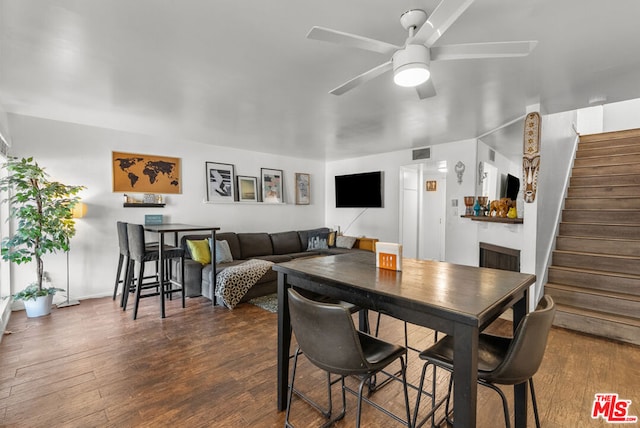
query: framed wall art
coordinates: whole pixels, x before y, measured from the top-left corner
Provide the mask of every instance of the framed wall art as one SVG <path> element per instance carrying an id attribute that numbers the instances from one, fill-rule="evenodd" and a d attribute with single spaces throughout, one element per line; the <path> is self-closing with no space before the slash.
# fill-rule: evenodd
<path id="1" fill-rule="evenodd" d="M 295 201 L 296 205 L 310 205 L 310 175 L 305 173 L 295 173 L 296 192 Z"/>
<path id="2" fill-rule="evenodd" d="M 269 203 L 284 203 L 283 194 L 283 170 L 273 169 L 261 168 L 261 180 L 262 202 Z"/>
<path id="3" fill-rule="evenodd" d="M 126 153 L 113 151 L 112 156 L 113 184 L 113 192 L 132 192 L 162 194 L 181 194 L 181 181 L 180 158 L 152 155 Z"/>
<path id="4" fill-rule="evenodd" d="M 258 198 L 257 177 L 247 176 L 237 176 L 238 200 L 241 202 L 257 202 Z"/>
<path id="5" fill-rule="evenodd" d="M 206 176 L 207 202 L 231 202 L 235 201 L 235 178 L 234 165 L 230 164 L 211 162 L 205 162 Z"/>

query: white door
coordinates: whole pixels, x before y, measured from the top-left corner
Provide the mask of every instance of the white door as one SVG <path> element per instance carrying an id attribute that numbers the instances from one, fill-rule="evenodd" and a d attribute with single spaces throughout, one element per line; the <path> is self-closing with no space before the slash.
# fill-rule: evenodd
<path id="1" fill-rule="evenodd" d="M 423 176 L 424 187 L 423 185 L 422 208 L 422 218 L 419 248 L 419 258 L 425 260 L 433 260 L 442 261 L 444 254 L 444 238 L 446 199 L 446 180 L 439 177 L 439 175 L 426 173 Z M 427 190 L 426 182 L 430 183 Z"/>
<path id="2" fill-rule="evenodd" d="M 408 258 L 429 259 L 441 261 L 444 257 L 446 197 L 446 181 L 442 172 L 438 172 L 436 165 L 424 164 L 413 164 L 400 167 L 400 236 L 403 247 L 403 256 Z M 432 185 L 427 192 L 426 181 L 436 181 L 435 191 Z"/>
<path id="3" fill-rule="evenodd" d="M 400 220 L 400 231 L 401 243 L 403 247 L 403 257 L 412 258 L 418 258 L 419 218 L 419 205 L 418 196 L 419 170 L 418 165 L 411 165 L 400 168 L 400 186 L 401 194 L 400 203 L 401 207 Z"/>

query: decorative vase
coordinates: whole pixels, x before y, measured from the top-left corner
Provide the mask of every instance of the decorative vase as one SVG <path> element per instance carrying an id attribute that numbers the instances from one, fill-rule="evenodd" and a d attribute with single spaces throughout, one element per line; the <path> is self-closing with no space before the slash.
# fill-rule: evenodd
<path id="1" fill-rule="evenodd" d="M 517 212 L 516 207 L 513 207 L 513 206 L 509 208 L 507 215 L 507 217 L 511 219 L 515 219 L 517 216 Z"/>
<path id="2" fill-rule="evenodd" d="M 474 207 L 473 205 L 474 216 L 479 216 L 480 214 L 481 207 L 478 199 L 477 201 L 476 199 L 475 203 Z"/>
<path id="3" fill-rule="evenodd" d="M 473 215 L 473 208 L 475 197 L 471 196 L 464 196 L 464 201 L 466 209 L 465 211 L 465 215 L 470 216 L 468 215 Z"/>
<path id="4" fill-rule="evenodd" d="M 23 301 L 26 311 L 27 317 L 31 318 L 43 316 L 50 315 L 53 298 L 53 294 L 49 294 L 47 295 L 38 297 L 34 300 L 31 299 Z"/>

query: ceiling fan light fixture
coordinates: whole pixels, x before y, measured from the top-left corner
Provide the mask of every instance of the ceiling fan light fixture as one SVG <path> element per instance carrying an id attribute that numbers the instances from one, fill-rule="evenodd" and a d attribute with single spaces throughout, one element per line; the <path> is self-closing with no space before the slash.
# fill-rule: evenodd
<path id="1" fill-rule="evenodd" d="M 418 86 L 425 82 L 430 78 L 429 61 L 429 51 L 424 45 L 408 45 L 403 49 L 398 51 L 393 55 L 394 79 L 394 83 L 399 86 L 406 87 L 413 87 Z"/>
<path id="2" fill-rule="evenodd" d="M 399 86 L 406 87 L 413 87 L 418 86 L 427 81 L 431 75 L 426 64 L 415 63 L 417 64 L 407 64 L 397 69 L 394 73 L 394 83 Z"/>

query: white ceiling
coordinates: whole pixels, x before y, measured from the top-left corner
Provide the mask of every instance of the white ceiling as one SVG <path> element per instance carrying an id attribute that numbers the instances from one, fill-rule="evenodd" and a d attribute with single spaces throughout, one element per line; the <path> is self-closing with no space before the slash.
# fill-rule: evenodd
<path id="1" fill-rule="evenodd" d="M 438 96 L 420 101 L 413 90 L 395 86 L 389 73 L 338 97 L 328 91 L 389 58 L 373 53 L 304 38 L 310 27 L 318 25 L 402 45 L 407 35 L 399 23 L 401 13 L 410 8 L 434 9 L 439 0 L 325 0 L 319 1 L 265 0 L 0 0 L 0 105 L 7 112 L 155 135 L 161 135 L 258 151 L 329 160 L 455 141 L 479 136 L 524 114 L 526 106 L 539 103 L 545 114 L 590 106 L 594 99 L 612 102 L 640 97 L 640 2 L 636 0 L 529 0 L 476 0 L 435 45 L 492 41 L 538 40 L 538 44 L 530 56 L 523 58 L 443 61 L 431 63 L 432 73 Z"/>

